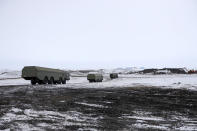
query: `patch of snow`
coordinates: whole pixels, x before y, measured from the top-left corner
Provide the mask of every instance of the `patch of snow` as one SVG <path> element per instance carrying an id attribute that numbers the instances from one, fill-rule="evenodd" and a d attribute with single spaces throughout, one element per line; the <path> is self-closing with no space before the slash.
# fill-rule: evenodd
<path id="1" fill-rule="evenodd" d="M 14 107 L 10 110 L 13 111 L 15 113 L 22 112 L 22 110 L 18 108 L 14 108 Z"/>
<path id="2" fill-rule="evenodd" d="M 132 126 L 134 126 L 141 129 L 145 129 L 149 128 L 154 129 L 165 130 L 169 130 L 169 128 L 164 126 L 150 125 L 142 123 L 137 123 Z"/>
<path id="3" fill-rule="evenodd" d="M 30 118 L 28 116 L 24 115 L 19 115 L 12 113 L 9 112 L 7 113 L 2 117 L 1 116 L 0 123 L 2 123 L 9 122 L 17 120 L 29 120 Z"/>
<path id="4" fill-rule="evenodd" d="M 26 123 L 18 122 L 16 122 L 13 126 L 12 124 L 11 130 L 15 130 L 28 131 L 46 131 L 44 129 L 37 127 L 34 126 L 34 125 Z"/>
<path id="5" fill-rule="evenodd" d="M 141 110 L 134 110 L 133 113 L 137 115 L 135 116 L 149 116 L 153 113 L 145 111 Z M 124 114 L 126 116 L 129 114 Z"/>
<path id="6" fill-rule="evenodd" d="M 20 78 L 21 76 L 21 71 L 17 71 L 5 70 L 0 70 L 0 79 L 13 78 Z"/>
<path id="7" fill-rule="evenodd" d="M 0 130 L 1 131 L 10 131 L 10 129 L 3 129 L 5 130 Z"/>
<path id="8" fill-rule="evenodd" d="M 98 129 L 93 128 L 89 128 L 85 127 L 87 128 L 79 128 L 78 131 L 85 131 L 83 130 L 88 131 L 98 131 Z"/>
<path id="9" fill-rule="evenodd" d="M 50 125 L 46 123 L 38 123 L 37 126 L 42 127 L 50 127 Z"/>
<path id="10" fill-rule="evenodd" d="M 145 117 L 137 116 L 123 116 L 123 118 L 136 119 L 137 120 L 150 121 L 164 121 L 164 119 L 160 117 L 150 116 Z"/>
<path id="11" fill-rule="evenodd" d="M 104 108 L 108 108 L 105 106 L 96 104 L 92 104 L 79 102 L 74 102 L 77 104 L 79 104 L 92 107 Z"/>
<path id="12" fill-rule="evenodd" d="M 0 86 L 13 85 L 25 85 L 30 84 L 30 81 L 22 79 L 22 78 L 18 79 L 10 79 L 0 80 Z"/>
<path id="13" fill-rule="evenodd" d="M 194 126 L 182 126 L 174 129 L 177 129 L 175 130 L 186 131 L 196 131 L 197 129 L 196 125 L 192 125 Z"/>
<path id="14" fill-rule="evenodd" d="M 73 125 L 77 125 L 82 126 L 80 125 L 87 126 L 97 126 L 98 122 L 96 121 L 99 119 L 103 119 L 100 117 L 92 117 L 91 114 L 83 114 L 79 112 L 75 111 L 69 111 L 62 113 L 63 112 L 49 111 L 38 111 L 31 109 L 26 109 L 24 110 L 16 108 L 11 108 L 6 114 L 0 118 L 0 125 L 4 124 L 5 123 L 13 123 L 10 129 L 21 128 L 18 130 L 25 130 L 25 129 L 29 130 L 30 128 L 33 130 L 39 130 L 43 128 L 41 127 L 48 127 L 51 129 L 62 129 L 64 125 L 65 126 Z M 40 122 L 41 123 L 37 123 L 37 126 L 25 123 L 27 120 L 39 120 Z M 43 123 L 42 120 L 57 121 L 59 122 L 57 123 L 50 124 L 50 127 L 47 123 Z M 20 114 L 17 113 L 20 112 Z"/>
<path id="15" fill-rule="evenodd" d="M 114 102 L 104 101 L 102 102 L 108 104 L 110 104 Z"/>
<path id="16" fill-rule="evenodd" d="M 77 71 L 72 72 L 70 73 L 71 77 L 83 77 L 87 76 L 88 73 L 84 73 Z"/>

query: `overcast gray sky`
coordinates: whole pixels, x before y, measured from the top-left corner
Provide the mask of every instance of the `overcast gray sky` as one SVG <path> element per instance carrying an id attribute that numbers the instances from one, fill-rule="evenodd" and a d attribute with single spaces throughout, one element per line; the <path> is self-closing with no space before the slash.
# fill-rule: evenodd
<path id="1" fill-rule="evenodd" d="M 130 67 L 136 66 L 139 67 L 197 67 L 197 0 L 0 0 L 0 68 L 17 69 L 21 69 L 23 66 L 32 65 L 44 66 L 58 68 L 76 69 L 99 68 Z"/>

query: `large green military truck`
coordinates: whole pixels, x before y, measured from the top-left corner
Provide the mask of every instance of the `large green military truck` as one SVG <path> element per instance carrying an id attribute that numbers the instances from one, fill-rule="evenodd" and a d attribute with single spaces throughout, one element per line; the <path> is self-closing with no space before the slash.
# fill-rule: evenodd
<path id="1" fill-rule="evenodd" d="M 26 80 L 31 80 L 31 84 L 34 85 L 37 83 L 40 84 L 66 84 L 66 80 L 70 80 L 70 74 L 67 72 L 62 70 L 56 69 L 47 68 L 35 66 L 27 66 L 22 69 L 22 78 L 24 78 Z"/>
<path id="2" fill-rule="evenodd" d="M 87 76 L 87 80 L 89 80 L 89 82 L 102 82 L 103 78 L 103 75 L 98 73 L 89 73 Z"/>

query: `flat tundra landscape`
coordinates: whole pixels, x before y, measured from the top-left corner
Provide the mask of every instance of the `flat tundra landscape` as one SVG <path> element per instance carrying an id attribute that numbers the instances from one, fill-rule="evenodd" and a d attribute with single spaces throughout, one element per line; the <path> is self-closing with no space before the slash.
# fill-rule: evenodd
<path id="1" fill-rule="evenodd" d="M 71 80 L 67 84 L 61 85 L 30 85 L 30 81 L 26 81 L 15 74 L 10 74 L 5 77 L 5 74 L 0 75 L 0 130 L 63 130 L 157 130 L 180 130 L 184 131 L 197 130 L 197 75 L 142 75 L 138 74 L 126 75 L 119 75 L 118 79 L 111 80 L 108 75 L 109 74 L 104 75 L 104 81 L 97 83 L 89 83 L 85 75 L 78 77 L 71 77 Z"/>

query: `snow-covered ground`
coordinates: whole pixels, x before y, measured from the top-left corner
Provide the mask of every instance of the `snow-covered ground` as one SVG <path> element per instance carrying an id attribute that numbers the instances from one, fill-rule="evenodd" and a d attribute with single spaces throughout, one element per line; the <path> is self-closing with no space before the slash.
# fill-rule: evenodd
<path id="1" fill-rule="evenodd" d="M 0 80 L 0 86 L 13 85 L 29 85 L 30 83 L 30 81 L 27 81 L 21 78 L 16 78 L 18 79 L 6 79 Z"/>
<path id="2" fill-rule="evenodd" d="M 127 87 L 146 86 L 152 86 L 164 88 L 177 88 L 186 89 L 197 90 L 197 75 L 147 75 L 134 74 L 130 75 L 119 75 L 119 78 L 117 79 L 111 80 L 108 75 L 104 77 L 104 81 L 101 83 L 89 83 L 86 78 L 87 77 L 74 77 L 69 81 L 67 86 L 69 87 L 78 88 L 96 88 L 117 87 Z M 59 87 L 63 87 L 65 85 L 56 85 Z"/>
<path id="3" fill-rule="evenodd" d="M 0 70 L 0 81 L 1 79 L 14 78 L 20 78 L 21 76 L 21 71 L 13 71 L 5 69 L 6 70 Z"/>

